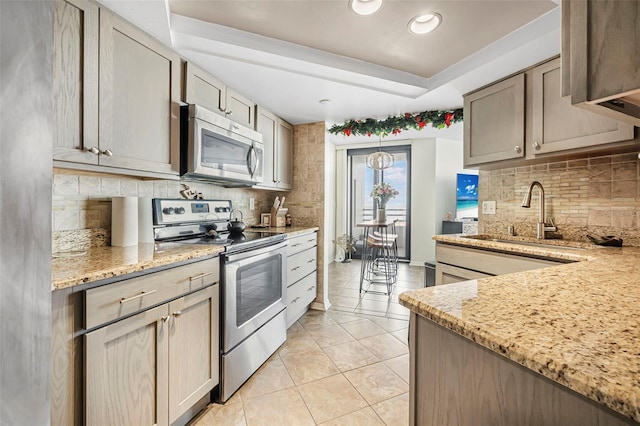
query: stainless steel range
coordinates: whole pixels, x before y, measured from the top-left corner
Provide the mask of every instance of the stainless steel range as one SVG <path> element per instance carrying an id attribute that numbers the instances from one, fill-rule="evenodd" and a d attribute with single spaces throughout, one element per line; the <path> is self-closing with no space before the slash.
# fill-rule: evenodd
<path id="1" fill-rule="evenodd" d="M 232 209 L 231 200 L 189 200 L 153 199 L 154 235 L 157 242 L 175 242 L 185 244 L 210 244 L 224 246 L 224 252 L 221 256 L 221 334 L 220 346 L 221 350 L 219 400 L 223 402 L 229 399 L 233 394 L 286 340 L 286 249 L 285 234 L 248 231 L 241 233 L 231 233 L 226 231 Z"/>

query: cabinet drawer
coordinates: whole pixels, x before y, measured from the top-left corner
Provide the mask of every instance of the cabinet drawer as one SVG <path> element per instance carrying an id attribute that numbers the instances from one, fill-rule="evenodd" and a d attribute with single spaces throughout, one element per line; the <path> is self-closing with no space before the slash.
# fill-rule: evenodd
<path id="1" fill-rule="evenodd" d="M 287 288 L 287 323 L 288 325 L 299 318 L 299 315 L 306 310 L 307 306 L 316 298 L 317 273 L 313 272 Z"/>
<path id="2" fill-rule="evenodd" d="M 288 257 L 294 254 L 308 249 L 312 247 L 317 245 L 317 233 L 313 232 L 313 233 L 297 236 L 288 239 Z"/>
<path id="3" fill-rule="evenodd" d="M 112 284 L 85 291 L 85 328 L 89 329 L 108 322 L 121 318 L 171 299 L 214 283 L 219 281 L 219 259 L 215 258 L 135 278 L 129 279 Z"/>
<path id="4" fill-rule="evenodd" d="M 316 246 L 301 252 L 287 258 L 287 283 L 289 286 L 317 269 L 317 250 Z"/>

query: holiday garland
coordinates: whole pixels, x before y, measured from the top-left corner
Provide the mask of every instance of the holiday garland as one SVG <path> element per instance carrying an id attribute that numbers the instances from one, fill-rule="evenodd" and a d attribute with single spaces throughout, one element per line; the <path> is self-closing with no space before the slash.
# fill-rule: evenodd
<path id="1" fill-rule="evenodd" d="M 445 127 L 449 127 L 452 123 L 461 122 L 463 119 L 463 109 L 456 109 L 447 111 L 426 111 L 414 114 L 410 113 L 406 113 L 400 116 L 391 116 L 384 120 L 378 120 L 370 118 L 358 120 L 349 120 L 341 125 L 337 124 L 332 126 L 328 131 L 333 134 L 338 134 L 342 133 L 346 136 L 355 135 L 365 135 L 369 136 L 374 135 L 380 136 L 395 135 L 399 134 L 403 130 L 415 129 L 416 130 L 422 130 L 426 125 L 430 123 L 432 127 L 440 129 Z"/>

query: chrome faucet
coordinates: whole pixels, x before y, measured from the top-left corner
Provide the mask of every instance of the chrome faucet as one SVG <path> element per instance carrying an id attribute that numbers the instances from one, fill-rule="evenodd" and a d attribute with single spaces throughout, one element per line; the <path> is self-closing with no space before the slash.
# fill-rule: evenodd
<path id="1" fill-rule="evenodd" d="M 536 231 L 537 231 L 536 236 L 539 239 L 545 239 L 545 232 L 548 231 L 553 232 L 558 231 L 556 227 L 551 220 L 551 226 L 546 226 L 545 215 L 545 200 L 544 189 L 541 183 L 537 181 L 532 181 L 529 185 L 524 196 L 521 207 L 526 208 L 530 208 L 531 199 L 533 188 L 537 186 L 539 189 L 540 197 L 540 201 L 539 220 L 537 224 Z"/>

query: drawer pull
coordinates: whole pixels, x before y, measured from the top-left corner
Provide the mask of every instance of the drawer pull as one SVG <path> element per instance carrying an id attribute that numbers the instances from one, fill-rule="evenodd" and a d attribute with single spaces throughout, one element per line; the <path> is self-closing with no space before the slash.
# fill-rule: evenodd
<path id="1" fill-rule="evenodd" d="M 310 243 L 312 242 L 315 242 L 315 239 L 310 239 L 306 241 Z"/>
<path id="2" fill-rule="evenodd" d="M 199 275 L 192 277 L 190 277 L 190 281 L 193 281 L 198 279 L 203 278 L 206 276 L 213 274 L 213 272 L 206 272 L 208 273 L 203 273 Z"/>
<path id="3" fill-rule="evenodd" d="M 316 261 L 316 259 L 311 259 L 306 262 L 308 263 L 312 263 Z"/>
<path id="4" fill-rule="evenodd" d="M 297 243 L 295 244 L 294 244 L 290 247 L 296 247 L 300 245 L 301 245 L 301 243 Z"/>
<path id="5" fill-rule="evenodd" d="M 297 303 L 298 299 L 300 299 L 299 295 L 298 297 L 297 297 L 291 301 L 293 302 L 291 303 Z"/>
<path id="6" fill-rule="evenodd" d="M 123 298 L 120 300 L 120 304 L 122 304 L 132 300 L 140 298 L 144 296 L 152 294 L 156 292 L 157 292 L 157 290 L 153 290 L 151 291 L 143 291 L 139 294 L 128 298 Z"/>
<path id="7" fill-rule="evenodd" d="M 297 266 L 293 268 L 292 267 L 291 271 L 295 271 L 299 269 L 301 267 Z"/>
<path id="8" fill-rule="evenodd" d="M 307 291 L 308 291 L 308 292 L 313 290 L 315 287 L 316 286 L 313 286 L 309 287 Z"/>

